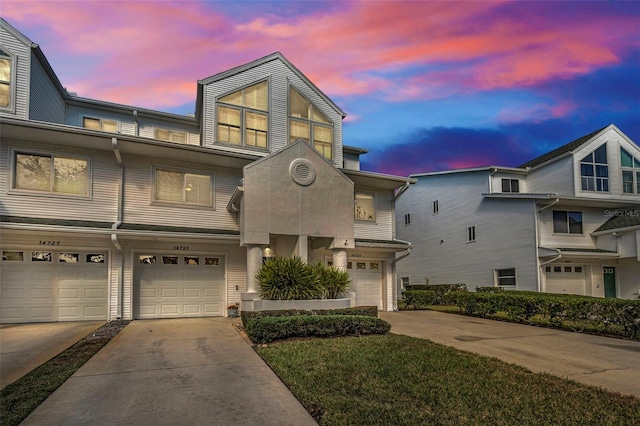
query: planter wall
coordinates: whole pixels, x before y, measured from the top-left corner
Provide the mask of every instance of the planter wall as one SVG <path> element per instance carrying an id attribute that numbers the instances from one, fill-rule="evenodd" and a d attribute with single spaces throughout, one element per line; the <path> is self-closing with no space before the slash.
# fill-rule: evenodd
<path id="1" fill-rule="evenodd" d="M 253 311 L 275 310 L 279 310 L 300 309 L 304 310 L 325 309 L 336 309 L 352 307 L 352 299 L 348 298 L 342 299 L 332 299 L 310 300 L 253 300 Z"/>

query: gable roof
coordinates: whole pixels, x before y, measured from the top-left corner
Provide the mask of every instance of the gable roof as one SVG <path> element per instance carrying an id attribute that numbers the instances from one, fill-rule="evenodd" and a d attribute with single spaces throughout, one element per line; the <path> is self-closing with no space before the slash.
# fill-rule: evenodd
<path id="1" fill-rule="evenodd" d="M 227 78 L 234 75 L 275 60 L 280 60 L 293 72 L 308 85 L 326 102 L 340 114 L 345 119 L 346 113 L 338 106 L 312 82 L 288 60 L 278 51 L 264 57 L 219 73 L 198 81 L 198 85 L 196 105 L 196 116 L 201 115 L 201 108 L 203 87 L 208 84 Z"/>
<path id="2" fill-rule="evenodd" d="M 556 158 L 564 154 L 575 150 L 593 138 L 601 132 L 612 125 L 608 125 L 587 135 L 581 137 L 558 148 L 540 156 L 517 167 L 520 168 L 531 168 L 547 162 Z"/>

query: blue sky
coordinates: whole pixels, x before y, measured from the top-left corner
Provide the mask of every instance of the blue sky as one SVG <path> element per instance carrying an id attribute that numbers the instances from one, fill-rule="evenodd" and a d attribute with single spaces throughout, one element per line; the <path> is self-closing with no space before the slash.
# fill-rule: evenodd
<path id="1" fill-rule="evenodd" d="M 420 1 L 289 1 L 285 2 L 161 1 L 3 1 L 1 16 L 41 47 L 64 86 L 81 96 L 182 114 L 194 112 L 196 81 L 279 50 L 348 114 L 344 124 L 344 143 L 370 150 L 363 158 L 363 169 L 401 175 L 447 169 L 488 165 L 515 166 L 613 122 L 637 144 L 640 139 L 640 2 Z"/>

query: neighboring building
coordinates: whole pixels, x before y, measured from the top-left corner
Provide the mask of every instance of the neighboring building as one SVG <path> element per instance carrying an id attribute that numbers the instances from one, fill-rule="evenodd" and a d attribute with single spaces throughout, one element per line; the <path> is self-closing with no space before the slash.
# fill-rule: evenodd
<path id="1" fill-rule="evenodd" d="M 399 198 L 396 208 L 396 220 L 399 238 L 410 238 L 414 247 L 412 254 L 398 266 L 400 292 L 406 284 L 443 283 L 465 283 L 471 291 L 477 286 L 498 286 L 510 289 L 624 298 L 636 298 L 640 289 L 640 148 L 615 126 L 611 125 L 574 141 L 516 168 L 486 167 L 411 175 L 419 181 Z"/>
<path id="2" fill-rule="evenodd" d="M 197 82 L 196 116 L 188 117 L 82 98 L 65 91 L 39 47 L 0 18 L 0 231 L 1 323 L 18 322 L 206 316 L 225 316 L 227 304 L 242 302 L 242 309 L 252 309 L 258 297 L 255 273 L 265 257 L 298 255 L 311 262 L 321 261 L 348 270 L 352 275 L 353 302 L 357 305 L 375 305 L 382 310 L 394 310 L 396 258 L 408 253 L 411 244 L 395 239 L 394 220 L 395 193 L 416 180 L 359 171 L 359 155 L 367 151 L 342 145 L 342 111 L 279 52 Z"/>

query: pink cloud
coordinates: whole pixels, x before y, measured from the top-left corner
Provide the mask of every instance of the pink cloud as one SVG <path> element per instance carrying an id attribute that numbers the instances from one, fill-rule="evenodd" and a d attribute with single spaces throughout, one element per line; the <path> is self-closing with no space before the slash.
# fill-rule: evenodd
<path id="1" fill-rule="evenodd" d="M 3 17 L 34 33 L 25 34 L 41 45 L 65 86 L 82 96 L 159 109 L 171 108 L 194 100 L 197 80 L 276 51 L 281 51 L 329 96 L 357 96 L 376 94 L 389 100 L 412 100 L 435 99 L 468 92 L 528 86 L 558 78 L 571 78 L 617 62 L 621 50 L 637 43 L 637 18 L 601 16 L 597 13 L 583 13 L 578 20 L 554 15 L 554 8 L 543 3 L 477 2 L 351 2 L 323 11 L 288 17 L 274 15 L 252 16 L 249 4 L 246 19 L 228 17 L 215 10 L 217 3 L 148 1 L 106 2 L 49 2 L 4 0 Z"/>

